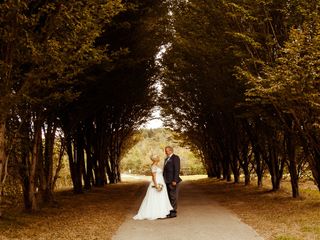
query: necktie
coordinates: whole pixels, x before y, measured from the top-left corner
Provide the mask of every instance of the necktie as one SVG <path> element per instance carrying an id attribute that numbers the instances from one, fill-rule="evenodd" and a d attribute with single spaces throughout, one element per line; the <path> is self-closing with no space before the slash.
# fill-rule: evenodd
<path id="1" fill-rule="evenodd" d="M 170 158 L 171 157 L 167 157 L 165 161 L 165 165 L 166 165 Z"/>

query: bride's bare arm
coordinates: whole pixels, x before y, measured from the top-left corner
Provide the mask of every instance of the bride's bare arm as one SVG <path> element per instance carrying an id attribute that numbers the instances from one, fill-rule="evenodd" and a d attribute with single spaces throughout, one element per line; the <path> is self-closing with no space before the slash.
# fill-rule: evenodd
<path id="1" fill-rule="evenodd" d="M 157 189 L 158 185 L 156 181 L 156 172 L 152 172 L 152 180 L 154 184 L 154 185 Z"/>

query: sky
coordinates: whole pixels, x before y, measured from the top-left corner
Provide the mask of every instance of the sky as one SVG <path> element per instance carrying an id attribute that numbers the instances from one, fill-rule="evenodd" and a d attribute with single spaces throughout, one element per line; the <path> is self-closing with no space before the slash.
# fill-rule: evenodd
<path id="1" fill-rule="evenodd" d="M 159 128 L 163 127 L 163 123 L 161 119 L 159 106 L 157 107 L 155 107 L 152 113 L 152 117 L 151 118 L 147 123 L 140 127 L 150 129 L 155 128 Z M 162 45 L 159 50 L 158 54 L 156 56 L 156 63 L 161 65 L 159 60 L 161 59 L 166 50 L 169 45 L 168 44 L 166 45 Z M 158 81 L 155 86 L 159 94 L 161 93 L 162 87 L 161 83 L 162 82 Z"/>
<path id="2" fill-rule="evenodd" d="M 159 119 L 154 119 L 149 121 L 145 124 L 145 128 L 151 129 L 152 128 L 159 128 L 163 127 L 163 124 L 161 120 Z"/>
<path id="3" fill-rule="evenodd" d="M 159 128 L 163 127 L 163 123 L 161 119 L 160 112 L 160 111 L 161 110 L 157 109 L 153 111 L 152 115 L 152 119 L 147 122 L 147 123 L 142 126 L 142 128 L 149 128 L 147 129 L 155 128 Z"/>

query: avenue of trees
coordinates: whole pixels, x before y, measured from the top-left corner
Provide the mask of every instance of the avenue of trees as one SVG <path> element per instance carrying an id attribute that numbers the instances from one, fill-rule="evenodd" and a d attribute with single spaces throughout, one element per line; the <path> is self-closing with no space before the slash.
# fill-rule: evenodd
<path id="1" fill-rule="evenodd" d="M 290 173 L 293 197 L 299 197 L 299 178 L 305 171 L 309 171 L 320 190 L 320 145 L 319 141 L 320 79 L 320 37 L 319 0 L 215 0 L 89 0 L 32 0 L 1 0 L 0 5 L 0 209 L 3 190 L 8 176 L 16 176 L 23 192 L 24 207 L 29 211 L 37 210 L 42 204 L 53 201 L 54 188 L 62 162 L 63 155 L 67 154 L 74 193 L 81 193 L 85 189 L 120 181 L 120 160 L 136 142 L 133 136 L 137 128 L 147 120 L 156 104 L 162 107 L 165 124 L 176 132 L 203 161 L 209 177 L 216 177 L 239 183 L 242 172 L 248 185 L 252 174 L 256 175 L 260 187 L 265 173 L 270 173 L 273 190 L 279 190 L 283 175 L 286 170 Z M 163 55 L 159 59 L 160 48 Z M 160 85 L 161 95 L 157 95 Z"/>
<path id="2" fill-rule="evenodd" d="M 162 38 L 158 37 L 160 26 L 166 26 L 161 17 L 168 10 L 161 2 L 144 0 L 72 1 L 23 0 L 19 1 L 0 1 L 0 161 L 0 189 L 1 197 L 7 176 L 12 175 L 18 178 L 22 188 L 25 208 L 32 211 L 38 209 L 41 204 L 52 201 L 54 186 L 61 163 L 63 152 L 67 153 L 69 162 L 70 171 L 75 193 L 81 193 L 84 189 L 89 189 L 94 185 L 99 186 L 120 181 L 119 162 L 123 151 L 130 147 L 132 131 L 146 121 L 155 103 L 154 75 L 157 71 L 154 58 L 162 44 Z"/>
<path id="3" fill-rule="evenodd" d="M 285 171 L 290 174 L 293 198 L 299 196 L 299 177 L 307 171 L 311 172 L 315 183 L 320 190 L 320 111 L 320 1 L 256 0 L 227 1 L 191 0 L 185 1 L 171 1 L 171 23 L 167 30 L 168 34 L 167 48 L 162 61 L 163 70 L 161 77 L 163 88 L 161 103 L 167 126 L 178 132 L 196 149 L 200 150 L 209 176 L 224 179 L 238 183 L 241 172 L 245 177 L 245 184 L 250 184 L 250 176 L 257 175 L 258 183 L 261 187 L 264 173 L 270 174 L 273 191 L 278 190 Z"/>

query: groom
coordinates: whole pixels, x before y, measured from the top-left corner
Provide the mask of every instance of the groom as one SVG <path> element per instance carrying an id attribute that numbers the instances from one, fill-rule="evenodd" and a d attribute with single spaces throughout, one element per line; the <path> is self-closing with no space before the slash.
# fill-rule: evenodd
<path id="1" fill-rule="evenodd" d="M 178 190 L 178 186 L 180 181 L 181 183 L 181 178 L 179 177 L 180 167 L 180 159 L 178 155 L 173 154 L 173 148 L 169 146 L 165 147 L 165 155 L 166 153 L 167 157 L 165 160 L 163 172 L 164 179 L 167 187 L 168 194 L 171 204 L 173 208 L 167 216 L 168 218 L 172 218 L 177 216 L 177 208 Z"/>

